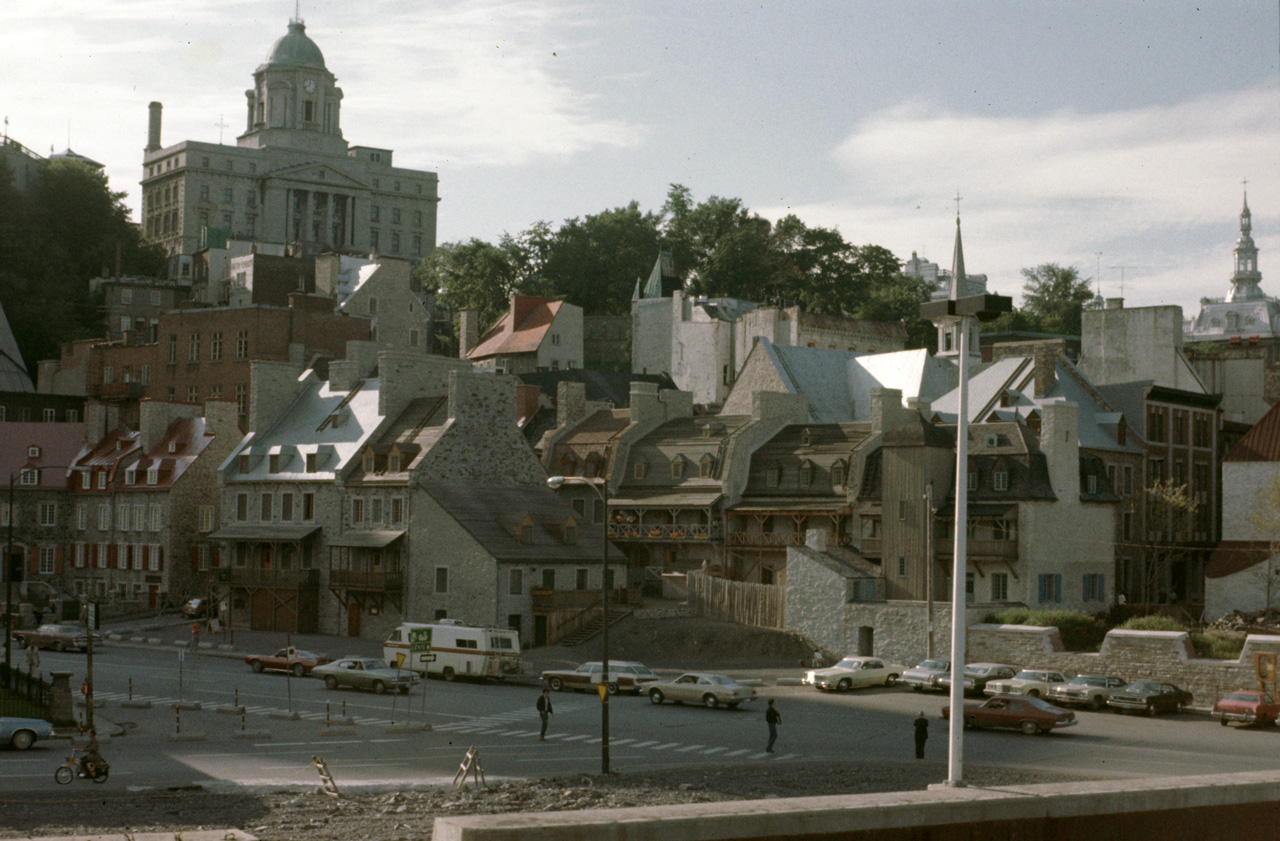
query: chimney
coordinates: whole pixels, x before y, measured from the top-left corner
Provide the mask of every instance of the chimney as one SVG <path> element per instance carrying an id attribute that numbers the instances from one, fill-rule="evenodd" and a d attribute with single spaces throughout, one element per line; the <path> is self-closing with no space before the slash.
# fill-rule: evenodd
<path id="1" fill-rule="evenodd" d="M 479 344 L 479 313 L 477 309 L 469 307 L 459 310 L 459 358 L 467 358 L 471 350 Z"/>
<path id="2" fill-rule="evenodd" d="M 523 423 L 532 417 L 540 407 L 541 389 L 536 385 L 528 385 L 518 382 L 516 390 L 517 420 Z M 557 412 L 559 412 L 559 404 L 557 404 Z"/>
<path id="3" fill-rule="evenodd" d="M 1040 434 L 1040 449 L 1046 459 L 1051 485 L 1058 499 L 1063 502 L 1078 503 L 1080 494 L 1078 412 L 1077 404 L 1067 401 L 1057 401 L 1043 404 Z"/>
<path id="4" fill-rule="evenodd" d="M 145 400 L 140 405 L 139 440 L 143 453 L 149 453 L 161 443 L 173 422 L 180 417 L 200 417 L 201 407 L 196 405 L 171 403 L 158 401 Z"/>
<path id="5" fill-rule="evenodd" d="M 585 384 L 580 382 L 561 381 L 557 384 L 556 407 L 556 427 L 562 428 L 580 419 L 585 415 L 586 409 Z M 528 416 L 522 411 L 521 416 Z"/>
<path id="6" fill-rule="evenodd" d="M 875 387 L 870 390 L 872 434 L 883 432 L 900 426 L 910 417 L 910 410 L 902 407 L 902 393 L 900 389 L 893 389 L 881 387 Z"/>
<path id="7" fill-rule="evenodd" d="M 207 401 L 204 405 L 205 431 L 215 436 L 230 436 L 235 442 L 244 434 L 239 425 L 239 415 L 237 401 L 222 399 Z"/>
<path id="8" fill-rule="evenodd" d="M 341 256 L 335 253 L 325 253 L 315 257 L 315 293 L 322 296 L 333 297 L 338 286 L 340 277 L 340 270 Z"/>
<path id="9" fill-rule="evenodd" d="M 1107 298 L 1105 304 L 1105 308 L 1109 310 L 1114 309 L 1123 309 L 1124 298 Z"/>
<path id="10" fill-rule="evenodd" d="M 909 410 L 917 412 L 923 418 L 927 420 L 931 419 L 932 415 L 931 401 L 925 400 L 917 396 L 908 398 L 907 403 Z"/>
<path id="11" fill-rule="evenodd" d="M 632 423 L 640 424 L 663 418 L 664 410 L 658 398 L 658 384 L 640 381 L 632 381 L 630 391 L 630 419 Z"/>
<path id="12" fill-rule="evenodd" d="M 148 143 L 145 152 L 153 152 L 162 148 L 161 143 L 161 119 L 162 105 L 159 101 L 153 101 L 149 105 Z"/>
<path id="13" fill-rule="evenodd" d="M 1039 398 L 1046 397 L 1056 381 L 1056 370 L 1057 348 L 1050 344 L 1036 344 L 1033 350 L 1033 377 L 1034 397 Z"/>

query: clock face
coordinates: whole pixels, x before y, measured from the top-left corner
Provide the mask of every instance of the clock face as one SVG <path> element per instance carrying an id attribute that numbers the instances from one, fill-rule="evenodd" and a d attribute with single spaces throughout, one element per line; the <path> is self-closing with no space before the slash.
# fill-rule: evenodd
<path id="1" fill-rule="evenodd" d="M 316 88 L 316 82 L 311 79 L 307 79 L 304 84 L 304 89 L 309 93 L 313 93 Z"/>

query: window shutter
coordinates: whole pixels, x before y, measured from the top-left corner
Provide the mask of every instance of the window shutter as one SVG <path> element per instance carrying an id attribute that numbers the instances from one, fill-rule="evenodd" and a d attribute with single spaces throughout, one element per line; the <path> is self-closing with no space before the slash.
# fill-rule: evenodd
<path id="1" fill-rule="evenodd" d="M 60 575 L 63 573 L 64 552 L 64 547 L 60 545 L 55 548 L 55 557 L 54 570 L 55 574 Z"/>
<path id="2" fill-rule="evenodd" d="M 29 550 L 29 572 L 31 575 L 35 575 L 39 573 L 39 552 L 37 547 L 31 547 Z"/>
<path id="3" fill-rule="evenodd" d="M 194 572 L 198 571 L 198 559 L 199 547 L 195 545 L 191 545 L 191 570 Z"/>

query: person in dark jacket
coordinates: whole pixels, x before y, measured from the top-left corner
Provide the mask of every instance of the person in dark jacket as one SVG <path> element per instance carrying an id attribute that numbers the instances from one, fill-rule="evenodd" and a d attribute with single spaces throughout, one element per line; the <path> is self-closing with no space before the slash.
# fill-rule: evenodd
<path id="1" fill-rule="evenodd" d="M 781 721 L 781 717 L 780 713 L 776 707 L 773 699 L 769 699 L 765 717 L 769 732 L 769 737 L 766 749 L 766 752 L 772 753 L 774 744 L 777 737 L 777 728 Z"/>
<path id="2" fill-rule="evenodd" d="M 925 744 L 928 738 L 928 730 L 929 722 L 922 710 L 914 721 L 914 732 L 915 754 L 917 759 L 924 759 Z"/>
<path id="3" fill-rule="evenodd" d="M 549 689 L 544 688 L 537 702 L 536 707 L 541 719 L 541 726 L 540 741 L 546 741 L 546 733 L 550 716 L 553 714 L 553 709 Z"/>

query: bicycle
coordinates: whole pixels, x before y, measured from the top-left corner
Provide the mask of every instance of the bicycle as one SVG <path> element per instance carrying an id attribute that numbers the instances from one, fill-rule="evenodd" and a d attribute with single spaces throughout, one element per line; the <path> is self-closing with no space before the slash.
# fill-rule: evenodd
<path id="1" fill-rule="evenodd" d="M 72 756 L 67 759 L 65 764 L 56 770 L 54 776 L 57 783 L 65 785 L 78 778 L 87 778 L 98 784 L 107 782 L 109 774 L 109 764 L 104 761 L 97 761 L 86 766 L 80 757 Z"/>

